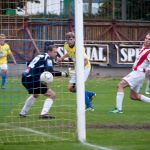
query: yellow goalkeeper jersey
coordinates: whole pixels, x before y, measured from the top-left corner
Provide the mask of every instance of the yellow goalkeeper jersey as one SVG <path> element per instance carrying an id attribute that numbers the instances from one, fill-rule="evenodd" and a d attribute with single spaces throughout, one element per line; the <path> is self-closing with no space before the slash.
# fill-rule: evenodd
<path id="1" fill-rule="evenodd" d="M 11 51 L 9 46 L 6 42 L 4 45 L 0 45 L 0 65 L 5 64 L 7 64 L 7 56 L 10 55 L 11 55 Z"/>
<path id="2" fill-rule="evenodd" d="M 73 48 L 69 47 L 69 46 L 67 42 L 65 42 L 64 47 L 65 51 L 66 50 L 69 57 L 73 58 L 74 62 L 75 60 L 75 45 Z M 88 57 L 85 52 L 85 49 L 84 52 L 84 58 L 88 60 L 88 62 L 85 67 L 87 68 L 91 68 L 91 65 Z"/>

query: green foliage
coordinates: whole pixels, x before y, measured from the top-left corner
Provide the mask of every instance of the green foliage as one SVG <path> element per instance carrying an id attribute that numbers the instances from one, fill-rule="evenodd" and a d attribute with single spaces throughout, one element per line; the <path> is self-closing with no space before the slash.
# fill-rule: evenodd
<path id="1" fill-rule="evenodd" d="M 138 20 L 136 19 L 141 20 L 150 20 L 149 10 L 150 8 L 150 1 L 148 0 L 143 0 L 145 1 L 141 0 L 128 0 L 127 3 L 127 19 L 132 20 Z"/>
<path id="2" fill-rule="evenodd" d="M 126 6 L 127 12 L 126 10 L 127 20 L 150 20 L 150 15 L 149 11 L 150 7 L 150 1 L 148 0 L 142 1 L 144 0 L 126 0 Z M 99 16 L 103 18 L 101 19 L 121 19 L 122 11 L 122 0 L 114 0 L 114 6 L 113 4 L 113 0 L 104 0 L 99 6 L 99 8 L 97 16 Z M 113 14 L 114 14 L 114 18 L 113 18 Z"/>

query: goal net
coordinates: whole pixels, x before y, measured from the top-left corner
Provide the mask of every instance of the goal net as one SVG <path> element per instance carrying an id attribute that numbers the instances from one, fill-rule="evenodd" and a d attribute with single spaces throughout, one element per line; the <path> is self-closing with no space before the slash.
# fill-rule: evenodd
<path id="1" fill-rule="evenodd" d="M 44 52 L 45 47 L 48 42 L 54 42 L 58 47 L 58 56 L 61 56 L 64 52 L 63 48 L 63 44 L 65 39 L 64 36 L 66 32 L 71 30 L 71 24 L 70 20 L 61 18 L 60 17 L 62 9 L 62 1 L 57 0 L 53 1 L 49 0 L 45 1 L 41 0 L 33 0 L 32 2 L 25 0 L 20 1 L 16 0 L 0 0 L 0 33 L 5 34 L 7 38 L 6 42 L 10 45 L 12 52 L 17 62 L 17 66 L 13 64 L 10 58 L 8 60 L 8 71 L 6 84 L 4 89 L 0 89 L 0 143 L 27 143 L 34 142 L 41 141 L 39 142 L 55 141 L 76 140 L 76 101 L 75 94 L 68 92 L 68 84 L 69 78 L 61 77 L 55 77 L 53 82 L 48 86 L 56 92 L 56 99 L 49 113 L 55 116 L 56 118 L 51 120 L 47 119 L 40 119 L 39 117 L 44 101 L 47 98 L 42 95 L 38 98 L 29 111 L 27 117 L 23 118 L 19 118 L 19 113 L 29 95 L 21 83 L 21 76 L 22 72 L 26 69 L 26 62 L 30 61 L 33 58 L 38 54 Z M 67 71 L 68 67 L 72 67 L 72 64 L 67 63 L 63 63 L 56 66 L 55 70 L 63 71 Z M 53 17 L 52 20 L 48 18 Z"/>

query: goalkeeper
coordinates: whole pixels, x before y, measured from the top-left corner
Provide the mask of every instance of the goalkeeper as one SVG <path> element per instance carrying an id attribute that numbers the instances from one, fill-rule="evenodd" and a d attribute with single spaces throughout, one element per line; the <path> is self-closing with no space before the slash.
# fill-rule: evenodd
<path id="1" fill-rule="evenodd" d="M 52 73 L 55 76 L 67 76 L 67 73 L 53 70 L 54 64 L 53 60 L 57 54 L 57 47 L 54 45 L 50 45 L 48 48 L 47 53 L 41 54 L 36 56 L 28 65 L 27 69 L 23 72 L 22 77 L 22 83 L 24 87 L 25 87 L 29 94 L 33 94 L 30 96 L 29 96 L 25 102 L 25 103 L 19 114 L 21 118 L 22 117 L 26 117 L 27 113 L 28 112 L 30 108 L 39 96 L 39 94 L 42 94 L 47 97 L 44 103 L 40 116 L 40 118 L 45 119 L 51 119 L 55 118 L 55 117 L 48 114 L 49 111 L 52 106 L 56 95 L 54 91 L 52 89 L 48 89 L 48 87 L 47 83 L 40 82 L 40 76 L 44 71 L 48 71 Z"/>
<path id="2" fill-rule="evenodd" d="M 65 55 L 60 58 L 57 58 L 57 59 L 56 63 L 60 63 L 62 61 L 67 57 L 72 58 L 72 59 L 75 63 L 75 36 L 74 32 L 69 32 L 66 34 L 67 42 L 65 42 L 64 47 L 64 49 L 68 52 Z M 94 109 L 91 102 L 93 96 L 96 96 L 96 93 L 88 91 L 85 91 L 85 100 L 86 110 L 89 110 L 94 111 Z M 91 67 L 90 61 L 89 60 L 86 54 L 84 52 L 84 80 L 86 81 L 90 73 Z M 69 82 L 69 88 L 68 88 L 70 92 L 76 92 L 76 77 L 75 73 L 76 72 L 72 73 L 71 78 Z"/>

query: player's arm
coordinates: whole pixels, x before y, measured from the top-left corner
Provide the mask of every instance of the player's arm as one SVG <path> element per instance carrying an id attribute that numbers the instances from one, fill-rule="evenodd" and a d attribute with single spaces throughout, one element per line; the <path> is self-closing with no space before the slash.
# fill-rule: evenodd
<path id="1" fill-rule="evenodd" d="M 33 60 L 27 63 L 27 68 L 24 72 L 24 74 L 28 75 L 30 72 L 33 72 L 31 71 L 40 60 L 40 56 L 38 54 Z"/>
<path id="2" fill-rule="evenodd" d="M 57 58 L 56 63 L 58 64 L 64 60 L 65 58 L 69 57 L 67 53 L 66 54 L 59 58 Z"/>
<path id="3" fill-rule="evenodd" d="M 17 64 L 14 56 L 12 52 L 11 53 L 10 55 L 15 65 Z"/>
<path id="4" fill-rule="evenodd" d="M 68 73 L 66 72 L 53 70 L 53 68 L 51 67 L 49 67 L 45 70 L 51 72 L 53 76 L 59 76 L 68 77 Z"/>
<path id="5" fill-rule="evenodd" d="M 88 65 L 89 61 L 89 59 L 85 52 L 84 53 L 84 66 Z"/>
<path id="6" fill-rule="evenodd" d="M 7 45 L 7 52 L 8 54 L 12 59 L 15 65 L 16 65 L 16 61 L 14 56 L 11 50 L 10 49 L 9 45 Z"/>
<path id="7" fill-rule="evenodd" d="M 87 65 L 89 60 L 86 58 L 84 58 L 84 66 L 86 66 Z"/>
<path id="8" fill-rule="evenodd" d="M 150 64 L 146 69 L 145 77 L 150 80 Z M 150 63 L 150 54 L 148 54 L 147 59 Z"/>
<path id="9" fill-rule="evenodd" d="M 66 72 L 58 71 L 54 70 L 54 68 L 53 64 L 54 64 L 52 60 L 50 59 L 49 58 L 46 62 L 45 71 L 48 71 L 52 73 L 54 77 L 55 76 L 62 76 L 67 77 L 68 75 L 68 73 Z"/>
<path id="10" fill-rule="evenodd" d="M 50 72 L 54 75 L 52 76 L 57 76 L 68 77 L 69 76 L 67 72 L 65 72 L 53 70 L 53 72 Z"/>

